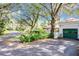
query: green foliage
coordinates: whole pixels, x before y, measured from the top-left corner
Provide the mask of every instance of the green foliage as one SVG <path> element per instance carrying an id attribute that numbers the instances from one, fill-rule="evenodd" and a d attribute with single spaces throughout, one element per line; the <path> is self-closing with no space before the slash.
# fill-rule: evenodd
<path id="1" fill-rule="evenodd" d="M 19 31 L 24 31 L 24 28 L 22 27 L 17 27 L 16 30 Z"/>
<path id="2" fill-rule="evenodd" d="M 75 14 L 79 15 L 79 9 L 76 9 L 75 12 Z"/>
<path id="3" fill-rule="evenodd" d="M 21 35 L 19 38 L 21 42 L 30 42 L 30 35 L 29 34 L 27 35 Z"/>
<path id="4" fill-rule="evenodd" d="M 37 29 L 39 30 L 35 30 L 28 34 L 21 35 L 19 38 L 21 42 L 31 42 L 36 40 L 43 39 L 48 37 L 48 33 L 46 32 L 42 29 Z"/>
<path id="5" fill-rule="evenodd" d="M 5 30 L 5 21 L 4 20 L 0 20 L 0 35 L 2 35 Z"/>
<path id="6" fill-rule="evenodd" d="M 68 15 L 72 15 L 74 13 L 72 11 L 65 8 L 63 8 L 63 12 L 67 14 Z"/>

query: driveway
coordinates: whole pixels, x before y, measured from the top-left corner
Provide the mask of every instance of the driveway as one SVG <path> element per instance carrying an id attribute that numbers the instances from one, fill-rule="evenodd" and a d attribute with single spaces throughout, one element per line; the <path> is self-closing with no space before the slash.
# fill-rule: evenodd
<path id="1" fill-rule="evenodd" d="M 36 41 L 32 42 L 33 43 L 25 44 L 26 43 L 23 44 L 17 41 L 18 42 L 12 42 L 7 44 L 3 41 L 5 41 L 6 38 L 6 40 L 10 39 L 14 39 L 13 38 L 10 34 L 10 36 L 8 36 L 8 39 L 6 35 L 5 37 L 3 36 L 5 38 L 4 40 L 1 36 L 0 41 L 1 39 L 0 44 L 0 56 L 76 56 L 77 54 L 77 48 L 78 42 L 74 40 L 70 40 L 58 39 L 48 39 Z"/>

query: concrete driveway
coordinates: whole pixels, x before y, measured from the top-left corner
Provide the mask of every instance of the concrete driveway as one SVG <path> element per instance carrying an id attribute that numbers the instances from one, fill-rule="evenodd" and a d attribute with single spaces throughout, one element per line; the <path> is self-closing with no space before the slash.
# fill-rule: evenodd
<path id="1" fill-rule="evenodd" d="M 23 44 L 19 42 L 11 42 L 10 44 L 8 43 L 9 44 L 4 43 L 5 39 L 7 40 L 10 39 L 15 39 L 13 38 L 14 36 L 13 34 L 13 37 L 10 35 L 7 36 L 9 37 L 5 36 L 1 37 L 0 40 L 0 56 L 77 56 L 77 48 L 78 42 L 74 40 L 70 40 L 58 39 L 49 39 L 36 41 L 28 44 Z"/>

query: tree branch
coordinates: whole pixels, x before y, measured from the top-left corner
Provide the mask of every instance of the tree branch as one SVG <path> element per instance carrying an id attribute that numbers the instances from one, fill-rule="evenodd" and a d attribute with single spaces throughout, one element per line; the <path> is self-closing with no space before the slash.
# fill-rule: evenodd
<path id="1" fill-rule="evenodd" d="M 58 6 L 58 7 L 55 12 L 54 15 L 56 15 L 57 14 L 59 10 L 62 5 L 62 4 L 61 2 Z"/>
<path id="2" fill-rule="evenodd" d="M 49 11 L 51 10 L 47 8 L 44 4 L 40 3 L 40 5 L 42 5 L 45 9 L 46 7 L 46 9 L 50 14 L 51 12 Z"/>

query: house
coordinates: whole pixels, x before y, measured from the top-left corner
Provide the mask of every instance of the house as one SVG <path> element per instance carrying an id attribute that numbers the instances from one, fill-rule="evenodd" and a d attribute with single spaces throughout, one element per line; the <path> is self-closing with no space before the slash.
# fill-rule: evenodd
<path id="1" fill-rule="evenodd" d="M 55 29 L 56 30 L 54 34 L 55 35 L 55 38 L 61 37 L 61 38 L 69 38 L 69 39 L 79 39 L 79 19 L 71 18 L 65 20 L 65 21 L 61 21 L 58 23 L 58 25 L 56 25 L 56 29 Z M 47 32 L 49 32 L 50 33 L 51 25 L 49 24 L 45 28 L 47 30 Z M 57 29 L 57 30 L 56 29 Z"/>
<path id="2" fill-rule="evenodd" d="M 79 19 L 71 18 L 67 19 L 66 21 L 62 22 L 59 23 L 59 27 L 60 25 L 59 30 L 59 36 L 64 38 L 75 39 L 79 39 Z"/>

